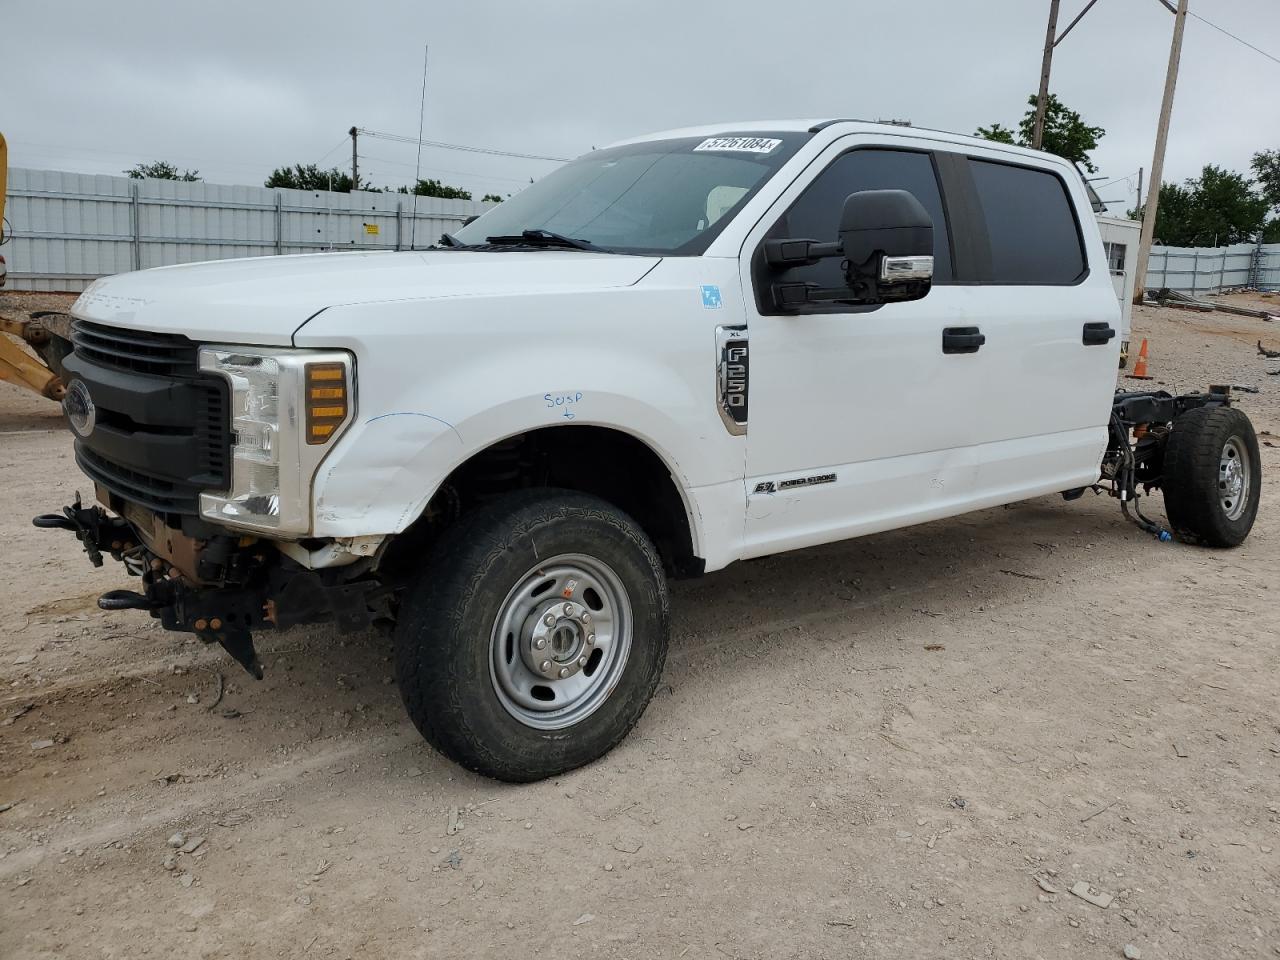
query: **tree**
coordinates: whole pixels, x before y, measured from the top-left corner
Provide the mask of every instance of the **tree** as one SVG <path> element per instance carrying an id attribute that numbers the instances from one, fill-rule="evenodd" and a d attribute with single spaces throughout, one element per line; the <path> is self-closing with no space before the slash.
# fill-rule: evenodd
<path id="1" fill-rule="evenodd" d="M 997 122 L 986 128 L 980 127 L 975 131 L 975 135 L 987 140 L 1014 145 L 1019 144 L 1013 131 Z"/>
<path id="2" fill-rule="evenodd" d="M 482 198 L 482 202 L 493 202 L 498 203 L 503 202 L 504 198 L 499 195 L 492 193 L 486 193 Z"/>
<path id="3" fill-rule="evenodd" d="M 1275 214 L 1267 223 L 1263 230 L 1263 241 L 1267 243 L 1280 243 L 1280 150 L 1269 150 L 1257 153 L 1252 157 L 1251 166 L 1256 176 L 1256 181 L 1263 197 Z"/>
<path id="4" fill-rule="evenodd" d="M 1173 246 L 1213 246 L 1252 242 L 1263 228 L 1269 208 L 1268 200 L 1253 190 L 1253 182 L 1241 174 L 1212 165 L 1206 165 L 1198 178 L 1190 178 L 1182 185 L 1163 183 L 1160 189 L 1155 235 L 1162 244 Z"/>
<path id="5" fill-rule="evenodd" d="M 1257 153 L 1252 157 L 1251 166 L 1256 176 L 1256 181 L 1261 190 L 1263 196 L 1272 208 L 1280 208 L 1280 150 L 1270 150 Z"/>
<path id="6" fill-rule="evenodd" d="M 1067 107 L 1053 93 L 1047 96 L 1042 149 L 1081 165 L 1090 173 L 1097 172 L 1088 155 L 1098 147 L 1099 140 L 1106 134 L 1104 128 L 1086 125 L 1079 113 Z M 1019 123 L 1016 139 L 1013 131 L 999 123 L 977 129 L 974 135 L 993 141 L 1031 147 L 1035 122 L 1037 95 L 1032 94 L 1028 100 L 1030 108 Z"/>
<path id="7" fill-rule="evenodd" d="M 350 174 L 342 171 L 336 167 L 329 170 L 322 170 L 315 164 L 296 164 L 291 167 L 276 168 L 264 183 L 264 187 L 320 191 L 329 191 L 347 193 L 352 192 L 353 184 Z M 362 178 L 356 189 L 376 191 L 371 184 Z"/>
<path id="8" fill-rule="evenodd" d="M 419 179 L 411 191 L 406 190 L 403 192 L 410 192 L 416 195 L 449 199 L 472 199 L 472 194 L 464 189 L 445 184 L 437 179 Z"/>
<path id="9" fill-rule="evenodd" d="M 189 182 L 196 182 L 201 180 L 198 170 L 187 170 L 180 173 L 176 166 L 166 161 L 157 161 L 150 163 L 138 163 L 132 168 L 123 172 L 131 179 L 158 179 Z"/>

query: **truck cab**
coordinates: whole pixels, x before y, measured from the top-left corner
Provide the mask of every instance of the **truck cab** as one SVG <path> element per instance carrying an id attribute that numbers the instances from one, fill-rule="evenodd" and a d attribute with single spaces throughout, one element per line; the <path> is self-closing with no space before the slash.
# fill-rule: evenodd
<path id="1" fill-rule="evenodd" d="M 143 589 L 104 595 L 104 608 L 145 610 L 166 625 L 217 643 L 260 676 L 253 632 L 329 621 L 344 629 L 390 626 L 404 704 L 427 740 L 467 767 L 505 780 L 537 780 L 600 757 L 636 723 L 660 677 L 668 637 L 667 577 L 697 575 L 742 560 L 938 519 L 1040 495 L 1106 488 L 1128 506 L 1144 488 L 1163 487 L 1176 533 L 1225 547 L 1244 538 L 1256 512 L 1260 475 L 1253 431 L 1225 394 L 1115 394 L 1121 315 L 1102 242 L 1078 171 L 1052 155 L 935 131 L 843 119 L 680 129 L 616 144 L 573 161 L 426 250 L 265 258 L 163 268 L 99 280 L 75 304 L 65 401 L 79 467 L 93 480 L 97 505 L 76 504 L 36 522 L 73 530 L 97 563 L 105 551 L 142 578 Z M 1192 415 L 1237 458 L 1210 477 L 1166 476 L 1164 455 L 1180 417 Z"/>

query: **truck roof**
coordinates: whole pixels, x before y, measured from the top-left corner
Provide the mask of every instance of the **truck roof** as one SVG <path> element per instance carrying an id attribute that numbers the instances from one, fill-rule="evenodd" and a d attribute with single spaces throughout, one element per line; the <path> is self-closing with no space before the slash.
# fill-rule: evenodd
<path id="1" fill-rule="evenodd" d="M 617 141 L 608 146 L 613 147 L 654 140 L 775 132 L 791 133 L 804 132 L 817 133 L 831 127 L 839 127 L 838 133 L 893 131 L 905 136 L 914 136 L 953 144 L 980 144 L 1042 162 L 1053 162 L 1069 166 L 1066 162 L 1052 154 L 1019 146 L 990 141 L 977 137 L 924 127 L 919 127 L 900 122 L 872 121 L 852 118 L 757 120 L 708 124 L 667 130 Z"/>

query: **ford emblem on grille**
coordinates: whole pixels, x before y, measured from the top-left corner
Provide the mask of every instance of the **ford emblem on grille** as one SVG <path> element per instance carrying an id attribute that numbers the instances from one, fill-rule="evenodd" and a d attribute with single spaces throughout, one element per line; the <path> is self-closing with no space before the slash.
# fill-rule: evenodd
<path id="1" fill-rule="evenodd" d="M 70 386 L 62 402 L 63 409 L 75 433 L 82 438 L 88 438 L 93 431 L 96 423 L 96 408 L 86 384 L 80 380 L 74 380 Z"/>

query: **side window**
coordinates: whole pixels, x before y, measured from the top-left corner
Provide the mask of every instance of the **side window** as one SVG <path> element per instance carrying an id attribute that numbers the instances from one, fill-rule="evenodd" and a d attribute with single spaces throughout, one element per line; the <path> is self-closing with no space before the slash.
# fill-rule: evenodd
<path id="1" fill-rule="evenodd" d="M 1126 245 L 1121 243 L 1108 241 L 1104 245 L 1107 254 L 1109 270 L 1113 273 L 1123 273 L 1125 268 L 1126 252 Z"/>
<path id="2" fill-rule="evenodd" d="M 806 238 L 824 242 L 835 241 L 844 200 L 854 192 L 877 189 L 900 189 L 909 191 L 919 200 L 934 222 L 935 284 L 952 280 L 951 253 L 946 219 L 932 159 L 927 153 L 898 150 L 867 148 L 853 150 L 838 157 L 809 186 L 768 234 L 769 238 Z M 840 286 L 843 282 L 839 259 L 831 259 L 809 266 L 793 268 L 785 274 L 788 281 L 811 281 L 825 287 Z"/>
<path id="3" fill-rule="evenodd" d="M 1064 285 L 1076 282 L 1085 271 L 1085 263 L 1077 221 L 1065 186 L 1059 177 L 1048 171 L 970 158 L 969 167 L 989 237 L 991 260 L 991 282 L 998 284 L 1027 284 Z"/>

